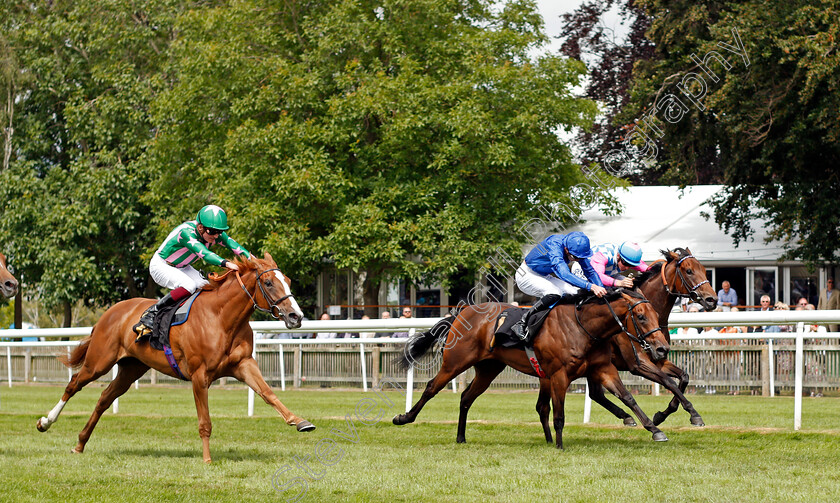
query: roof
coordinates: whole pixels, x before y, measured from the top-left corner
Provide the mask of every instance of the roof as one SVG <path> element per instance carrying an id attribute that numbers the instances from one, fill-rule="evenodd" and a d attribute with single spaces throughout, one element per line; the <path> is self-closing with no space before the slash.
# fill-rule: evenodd
<path id="1" fill-rule="evenodd" d="M 583 223 L 568 227 L 568 231 L 579 230 L 587 234 L 593 244 L 609 242 L 618 243 L 626 240 L 639 242 L 643 249 L 643 260 L 650 261 L 661 258 L 660 249 L 689 248 L 698 259 L 705 262 L 770 262 L 778 260 L 784 251 L 779 241 L 765 244 L 766 232 L 761 221 L 751 222 L 755 233 L 751 240 L 734 245 L 731 237 L 725 234 L 714 221 L 713 215 L 708 221 L 700 213 L 714 214 L 707 200 L 722 189 L 723 185 L 699 185 L 682 188 L 675 186 L 645 186 L 613 189 L 610 194 L 619 200 L 623 208 L 620 215 L 608 216 L 598 209 L 591 209 L 582 214 Z"/>

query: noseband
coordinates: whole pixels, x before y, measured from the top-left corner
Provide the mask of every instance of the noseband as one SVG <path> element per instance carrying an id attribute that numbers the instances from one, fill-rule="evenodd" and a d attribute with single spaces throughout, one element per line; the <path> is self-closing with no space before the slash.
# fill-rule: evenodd
<path id="1" fill-rule="evenodd" d="M 252 302 L 254 309 L 267 313 L 275 319 L 285 318 L 285 316 L 277 305 L 289 298 L 293 297 L 292 294 L 285 295 L 272 303 L 269 303 L 269 298 L 260 279 L 263 274 L 274 271 L 280 271 L 279 268 L 272 268 L 258 273 L 256 277 L 256 283 L 264 299 L 269 306 L 268 308 L 262 308 L 256 301 L 255 296 L 251 294 L 245 286 L 238 271 L 234 271 L 240 286 Z"/>
<path id="2" fill-rule="evenodd" d="M 700 299 L 696 291 L 698 289 L 705 284 L 710 284 L 710 280 L 705 280 L 695 285 L 690 287 L 690 284 L 680 268 L 682 262 L 690 258 L 695 258 L 691 253 L 678 259 L 676 263 L 675 273 L 673 281 L 673 285 L 669 285 L 665 277 L 665 269 L 668 264 L 664 263 L 661 269 L 661 275 L 663 286 L 668 294 L 677 298 L 688 298 L 697 303 Z M 675 291 L 677 277 L 678 275 L 684 287 L 689 293 L 682 293 Z"/>

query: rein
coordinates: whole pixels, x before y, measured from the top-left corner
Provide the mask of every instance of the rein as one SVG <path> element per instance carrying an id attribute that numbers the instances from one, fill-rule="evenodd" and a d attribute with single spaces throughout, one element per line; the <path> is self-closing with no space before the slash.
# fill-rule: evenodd
<path id="1" fill-rule="evenodd" d="M 270 303 L 268 308 L 264 308 L 258 305 L 254 295 L 249 292 L 242 280 L 238 270 L 234 271 L 237 280 L 242 289 L 251 301 L 255 309 L 270 315 L 275 319 L 279 319 L 284 316 L 277 305 L 289 298 L 293 296 L 290 294 L 282 297 L 272 303 Z M 267 294 L 260 279 L 263 274 L 273 271 L 279 271 L 279 268 L 273 268 L 258 273 L 256 279 L 257 286 L 266 302 L 269 303 Z"/>

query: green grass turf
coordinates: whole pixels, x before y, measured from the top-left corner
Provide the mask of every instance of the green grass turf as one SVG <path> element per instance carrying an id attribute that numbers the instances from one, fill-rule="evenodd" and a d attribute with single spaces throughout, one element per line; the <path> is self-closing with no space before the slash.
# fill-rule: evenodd
<path id="1" fill-rule="evenodd" d="M 108 411 L 100 421 L 83 455 L 69 454 L 102 389 L 92 385 L 70 400 L 58 422 L 46 433 L 36 432 L 35 422 L 59 400 L 63 387 L 20 385 L 0 388 L 0 501 L 197 502 L 294 501 L 298 489 L 306 488 L 299 501 L 428 501 L 432 502 L 637 501 L 840 501 L 840 398 L 804 399 L 803 430 L 793 432 L 793 398 L 689 395 L 708 426 L 701 428 L 690 427 L 684 410 L 674 414 L 662 428 L 671 441 L 656 444 L 642 427 L 626 428 L 594 404 L 591 424 L 582 425 L 583 395 L 568 396 L 564 452 L 546 444 L 534 410 L 535 392 L 487 393 L 472 406 L 466 444 L 455 444 L 459 396 L 446 390 L 430 402 L 414 424 L 396 427 L 389 420 L 405 403 L 401 394 L 389 393 L 393 406 L 371 392 L 310 390 L 278 392 L 280 399 L 297 414 L 319 427 L 313 433 L 298 433 L 257 397 L 255 417 L 247 417 L 247 396 L 244 388 L 211 388 L 210 406 L 214 429 L 211 444 L 214 463 L 203 464 L 191 390 L 183 387 L 146 387 L 130 391 L 121 399 L 119 415 Z M 370 404 L 366 399 L 377 400 L 370 416 L 382 411 L 382 419 L 366 426 L 352 415 Z M 637 396 L 639 403 L 650 415 L 664 407 L 667 397 Z M 349 413 L 359 438 L 353 438 L 345 420 Z M 312 473 L 306 474 L 295 459 L 307 459 Z M 328 466 L 316 461 L 319 453 L 333 463 Z M 284 493 L 271 484 L 274 476 L 277 486 L 288 484 Z"/>

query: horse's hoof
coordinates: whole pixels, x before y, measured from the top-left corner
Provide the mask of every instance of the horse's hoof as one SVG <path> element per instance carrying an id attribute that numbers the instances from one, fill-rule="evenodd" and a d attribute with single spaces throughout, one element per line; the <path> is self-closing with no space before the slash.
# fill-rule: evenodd
<path id="1" fill-rule="evenodd" d="M 407 418 L 405 414 L 399 414 L 395 416 L 394 417 L 392 421 L 394 425 L 403 425 L 408 423 Z"/>
<path id="2" fill-rule="evenodd" d="M 628 427 L 636 427 L 637 425 L 636 421 L 631 417 L 628 417 L 623 420 L 623 424 Z"/>
<path id="3" fill-rule="evenodd" d="M 77 448 L 79 447 L 75 447 L 69 451 L 73 454 L 82 454 L 83 452 L 83 450 L 79 449 Z"/>
<path id="4" fill-rule="evenodd" d="M 654 425 L 659 425 L 668 417 L 665 415 L 661 412 L 657 412 L 652 419 L 652 421 Z"/>
<path id="5" fill-rule="evenodd" d="M 668 441 L 668 439 L 664 433 L 660 431 L 659 431 L 653 434 L 653 440 L 657 442 L 664 442 Z"/>
<path id="6" fill-rule="evenodd" d="M 461 444 L 466 443 L 466 441 L 465 437 L 457 437 L 455 442 Z"/>
<path id="7" fill-rule="evenodd" d="M 696 417 L 691 417 L 690 422 L 693 426 L 700 427 L 706 426 L 704 422 L 700 416 L 694 416 Z"/>
<path id="8" fill-rule="evenodd" d="M 38 431 L 42 432 L 46 432 L 49 428 L 49 426 L 44 426 L 44 424 L 48 424 L 50 423 L 46 423 L 47 417 L 43 417 L 38 420 L 36 427 Z"/>
<path id="9" fill-rule="evenodd" d="M 316 428 L 313 424 L 308 421 L 304 420 L 303 420 L 296 424 L 297 431 L 301 432 L 312 431 Z M 209 459 L 204 461 L 209 462 Z"/>

